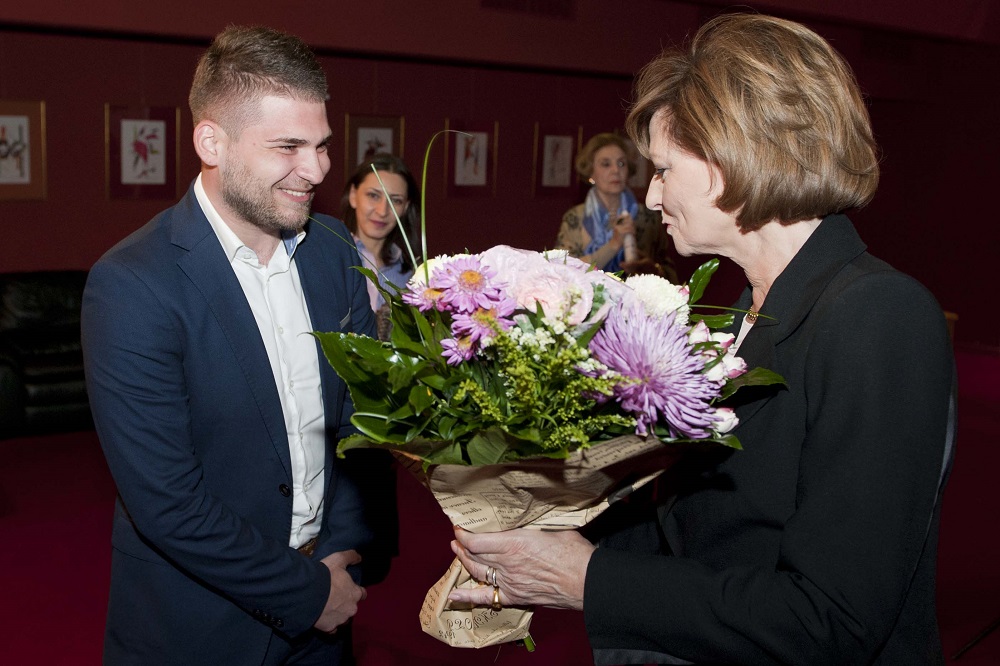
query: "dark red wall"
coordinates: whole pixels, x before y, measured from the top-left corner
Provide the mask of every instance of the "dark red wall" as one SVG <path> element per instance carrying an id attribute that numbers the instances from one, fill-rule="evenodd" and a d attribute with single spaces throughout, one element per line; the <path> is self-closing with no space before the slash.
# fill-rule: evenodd
<path id="1" fill-rule="evenodd" d="M 442 142 L 436 143 L 428 179 L 428 216 L 431 253 L 478 250 L 500 242 L 539 249 L 552 243 L 562 212 L 579 199 L 579 192 L 545 196 L 531 192 L 534 123 L 585 136 L 622 126 L 633 71 L 666 44 L 679 41 L 719 4 L 636 0 L 637 13 L 595 9 L 606 4 L 577 2 L 575 15 L 563 19 L 471 9 L 463 25 L 457 0 L 442 2 L 435 15 L 386 16 L 395 2 L 380 3 L 368 20 L 359 6 L 341 18 L 339 6 L 288 25 L 270 10 L 250 11 L 246 2 L 226 13 L 213 4 L 211 16 L 195 21 L 170 10 L 162 17 L 133 12 L 134 3 L 100 0 L 75 15 L 51 12 L 41 21 L 34 3 L 0 10 L 0 99 L 46 101 L 48 197 L 45 201 L 0 202 L 0 271 L 88 267 L 108 247 L 172 202 L 108 200 L 105 194 L 104 104 L 174 105 L 183 108 L 180 148 L 182 179 L 186 185 L 199 168 L 191 146 L 185 99 L 193 67 L 209 36 L 230 21 L 267 23 L 299 33 L 316 46 L 330 79 L 329 117 L 335 133 L 333 168 L 318 197 L 317 210 L 336 213 L 344 177 L 344 113 L 398 115 L 405 117 L 404 158 L 418 172 L 427 140 L 450 119 L 500 124 L 496 195 L 457 197 L 445 191 Z M 1000 137 L 995 118 L 1000 92 L 1000 46 L 887 29 L 884 25 L 854 25 L 842 16 L 816 15 L 789 15 L 807 21 L 846 55 L 870 100 L 873 123 L 884 153 L 882 186 L 872 206 L 854 216 L 873 252 L 926 283 L 945 308 L 959 313 L 958 343 L 1000 351 L 1000 316 L 987 295 L 1000 241 L 990 196 L 998 182 Z M 731 265 L 719 274 L 710 298 L 730 301 L 743 280 Z M 702 259 L 681 260 L 685 273 Z M 965 9 L 980 7 L 977 0 L 961 0 Z"/>

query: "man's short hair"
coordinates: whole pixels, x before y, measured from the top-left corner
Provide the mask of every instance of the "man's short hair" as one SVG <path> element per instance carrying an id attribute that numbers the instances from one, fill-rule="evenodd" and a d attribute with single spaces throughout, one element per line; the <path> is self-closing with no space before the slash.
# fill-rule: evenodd
<path id="1" fill-rule="evenodd" d="M 236 136 L 253 116 L 257 108 L 256 102 L 265 96 L 273 95 L 325 102 L 328 97 L 326 75 L 312 51 L 297 37 L 264 27 L 246 26 L 230 26 L 218 35 L 198 63 L 189 96 L 189 103 L 195 125 L 206 119 L 219 123 L 230 134 Z"/>
<path id="2" fill-rule="evenodd" d="M 715 17 L 697 32 L 688 51 L 668 50 L 648 64 L 636 78 L 635 101 L 626 122 L 627 131 L 643 154 L 648 155 L 651 121 L 681 149 L 719 168 L 725 186 L 715 205 L 735 216 L 742 231 L 755 230 L 772 220 L 787 224 L 866 205 L 875 193 L 879 177 L 877 149 L 872 133 L 868 113 L 850 67 L 824 39 L 801 24 L 762 15 L 732 14 Z"/>

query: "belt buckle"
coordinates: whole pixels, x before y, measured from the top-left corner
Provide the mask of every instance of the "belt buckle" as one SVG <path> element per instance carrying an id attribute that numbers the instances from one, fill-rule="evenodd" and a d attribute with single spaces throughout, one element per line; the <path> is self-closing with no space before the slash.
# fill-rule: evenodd
<path id="1" fill-rule="evenodd" d="M 312 557 L 315 550 L 318 540 L 317 536 L 310 540 L 297 548 L 297 551 L 307 557 Z"/>

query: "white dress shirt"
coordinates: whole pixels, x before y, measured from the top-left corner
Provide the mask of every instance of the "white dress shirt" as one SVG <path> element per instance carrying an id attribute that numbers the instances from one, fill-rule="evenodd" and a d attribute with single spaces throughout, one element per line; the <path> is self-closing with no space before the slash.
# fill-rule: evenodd
<path id="1" fill-rule="evenodd" d="M 280 400 L 287 433 L 291 463 L 293 508 L 289 546 L 297 548 L 318 535 L 322 521 L 324 492 L 325 430 L 319 363 L 315 340 L 309 333 L 313 328 L 294 260 L 295 249 L 305 235 L 303 231 L 279 244 L 268 265 L 261 265 L 255 252 L 243 244 L 217 212 L 206 194 L 199 174 L 194 186 L 196 197 L 224 249 L 252 311 L 265 347 Z"/>

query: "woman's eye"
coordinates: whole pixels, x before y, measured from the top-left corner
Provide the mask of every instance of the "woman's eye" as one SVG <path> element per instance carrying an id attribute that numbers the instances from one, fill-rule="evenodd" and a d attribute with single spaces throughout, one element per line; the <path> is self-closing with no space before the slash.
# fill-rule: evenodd
<path id="1" fill-rule="evenodd" d="M 663 179 L 668 168 L 658 168 L 654 170 L 654 177 L 661 180 Z"/>

